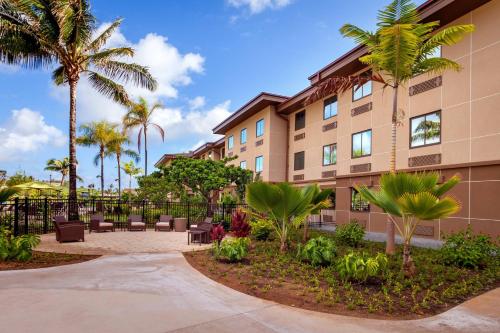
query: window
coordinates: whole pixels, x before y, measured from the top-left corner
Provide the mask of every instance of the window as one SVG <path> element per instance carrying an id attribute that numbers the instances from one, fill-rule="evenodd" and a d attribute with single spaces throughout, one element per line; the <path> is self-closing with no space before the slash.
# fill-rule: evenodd
<path id="1" fill-rule="evenodd" d="M 294 154 L 294 169 L 295 171 L 304 169 L 305 152 L 303 150 L 302 152 L 298 152 Z"/>
<path id="2" fill-rule="evenodd" d="M 357 85 L 353 87 L 353 96 L 352 100 L 355 101 L 367 96 L 371 95 L 372 91 L 372 81 L 370 80 L 361 85 L 362 86 Z M 364 75 L 368 75 L 370 74 L 366 74 Z"/>
<path id="3" fill-rule="evenodd" d="M 257 156 L 255 160 L 255 172 L 258 173 L 262 172 L 263 170 L 263 156 Z"/>
<path id="4" fill-rule="evenodd" d="M 356 133 L 352 135 L 352 158 L 367 156 L 371 155 L 372 130 L 367 130 L 362 132 Z"/>
<path id="5" fill-rule="evenodd" d="M 331 145 L 327 145 L 323 146 L 323 166 L 331 165 L 336 164 L 337 150 L 337 145 L 335 144 L 329 144 Z"/>
<path id="6" fill-rule="evenodd" d="M 369 202 L 362 198 L 360 194 L 355 188 L 351 188 L 351 211 L 369 212 L 370 211 L 370 207 Z"/>
<path id="7" fill-rule="evenodd" d="M 412 148 L 424 146 L 428 145 L 439 144 L 441 139 L 441 112 L 439 111 L 412 118 L 411 117 L 410 142 L 410 147 Z"/>
<path id="8" fill-rule="evenodd" d="M 246 128 L 245 128 L 241 130 L 240 135 L 240 144 L 246 144 L 247 138 L 247 132 Z"/>
<path id="9" fill-rule="evenodd" d="M 256 137 L 259 137 L 264 135 L 264 119 L 260 119 L 260 120 L 256 122 Z"/>
<path id="10" fill-rule="evenodd" d="M 232 135 L 228 137 L 228 150 L 229 150 L 233 149 L 234 145 L 234 138 Z"/>
<path id="11" fill-rule="evenodd" d="M 241 169 L 245 169 L 247 168 L 246 159 L 245 161 L 241 161 L 240 163 L 240 167 Z"/>
<path id="12" fill-rule="evenodd" d="M 323 119 L 328 119 L 336 115 L 337 115 L 337 96 L 335 96 L 324 101 L 324 112 Z"/>
<path id="13" fill-rule="evenodd" d="M 305 110 L 295 114 L 295 131 L 305 128 L 305 116 L 306 118 Z"/>

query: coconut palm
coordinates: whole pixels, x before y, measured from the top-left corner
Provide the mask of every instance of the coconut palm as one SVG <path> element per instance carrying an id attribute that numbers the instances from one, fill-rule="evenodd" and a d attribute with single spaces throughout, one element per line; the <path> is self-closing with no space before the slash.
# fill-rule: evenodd
<path id="1" fill-rule="evenodd" d="M 142 169 L 135 166 L 133 160 L 132 160 L 127 163 L 126 162 L 122 168 L 122 169 L 129 177 L 129 189 L 131 189 L 132 185 L 132 177 L 134 177 L 142 173 Z"/>
<path id="2" fill-rule="evenodd" d="M 47 161 L 46 166 L 44 170 L 57 172 L 61 174 L 61 177 L 60 186 L 64 186 L 64 181 L 69 172 L 69 165 L 70 165 L 68 156 L 67 158 L 66 156 L 65 158 L 61 160 L 55 159 L 53 158 Z"/>
<path id="3" fill-rule="evenodd" d="M 357 186 L 356 189 L 364 199 L 381 208 L 387 214 L 403 240 L 403 270 L 406 275 L 409 276 L 414 275 L 415 269 L 410 253 L 410 244 L 416 228 L 421 220 L 433 220 L 447 217 L 459 211 L 461 206 L 459 202 L 449 196 L 443 196 L 460 181 L 459 176 L 454 176 L 442 184 L 438 184 L 440 177 L 439 173 L 435 172 L 416 174 L 404 173 L 387 173 L 380 177 L 380 190 L 372 190 L 364 185 Z M 396 219 L 400 220 L 402 224 L 398 224 Z"/>
<path id="4" fill-rule="evenodd" d="M 465 34 L 474 31 L 474 25 L 454 25 L 436 31 L 439 26 L 439 21 L 422 23 L 416 5 L 410 0 L 394 0 L 384 9 L 379 12 L 378 17 L 377 30 L 373 32 L 367 31 L 351 24 L 347 24 L 341 27 L 340 31 L 345 37 L 349 37 L 367 48 L 368 54 L 358 59 L 363 63 L 370 66 L 374 73 L 384 77 L 385 85 L 391 87 L 393 92 L 392 115 L 391 120 L 392 124 L 391 131 L 392 140 L 389 167 L 390 172 L 396 172 L 396 130 L 398 123 L 398 91 L 400 86 L 405 84 L 414 76 L 426 73 L 441 73 L 447 70 L 460 71 L 460 65 L 449 59 L 435 56 L 435 51 L 442 46 L 450 46 L 459 42 Z M 387 228 L 387 243 L 386 252 L 390 254 L 394 253 L 394 224 L 388 221 Z"/>
<path id="5" fill-rule="evenodd" d="M 153 91 L 158 85 L 146 68 L 137 64 L 118 61 L 126 57 L 133 57 L 134 51 L 129 47 L 107 48 L 106 43 L 113 33 L 120 25 L 122 20 L 116 20 L 99 34 L 97 32 L 96 21 L 91 12 L 88 0 L 0 0 L 0 61 L 35 68 L 45 67 L 57 62 L 59 66 L 53 71 L 52 78 L 56 85 L 69 85 L 69 189 L 69 198 L 72 203 L 77 200 L 76 183 L 76 111 L 77 85 L 83 74 L 97 91 L 121 104 L 128 104 L 129 98 L 123 86 L 115 80 L 125 83 L 130 82 Z M 70 205 L 70 216 L 79 214 L 76 205 Z"/>
<path id="6" fill-rule="evenodd" d="M 121 135 L 118 129 L 118 125 L 109 123 L 105 121 L 98 122 L 93 122 L 81 125 L 79 129 L 82 135 L 76 138 L 76 142 L 80 145 L 88 147 L 95 146 L 99 147 L 99 153 L 94 157 L 94 162 L 96 166 L 100 164 L 101 197 L 104 197 L 104 160 L 107 148 L 115 143 Z"/>
<path id="7" fill-rule="evenodd" d="M 246 194 L 246 202 L 253 211 L 247 211 L 252 215 L 256 215 L 255 211 L 266 216 L 273 222 L 274 229 L 280 239 L 280 251 L 285 252 L 288 247 L 288 235 L 290 227 L 299 227 L 305 222 L 307 217 L 314 211 L 330 206 L 330 201 L 326 199 L 317 203 L 313 203 L 314 197 L 318 195 L 314 185 L 305 187 L 301 189 L 286 183 L 273 184 L 261 182 L 255 182 L 247 185 Z"/>
<path id="8" fill-rule="evenodd" d="M 163 108 L 163 104 L 155 103 L 151 107 L 145 99 L 141 97 L 137 103 L 131 104 L 127 113 L 123 119 L 124 129 L 127 130 L 139 128 L 137 139 L 139 153 L 141 150 L 141 139 L 144 134 L 144 163 L 145 175 L 147 176 L 148 172 L 147 165 L 148 161 L 147 138 L 147 132 L 149 127 L 152 126 L 159 132 L 163 141 L 165 133 L 162 127 L 152 121 L 152 115 L 157 110 Z"/>
<path id="9" fill-rule="evenodd" d="M 139 155 L 135 150 L 127 149 L 124 145 L 130 144 L 129 138 L 125 135 L 121 133 L 116 133 L 116 138 L 106 146 L 104 155 L 107 157 L 115 156 L 117 164 L 118 180 L 118 197 L 121 198 L 121 169 L 122 171 L 121 162 L 121 156 L 127 156 L 134 159 L 137 163 L 139 160 Z"/>

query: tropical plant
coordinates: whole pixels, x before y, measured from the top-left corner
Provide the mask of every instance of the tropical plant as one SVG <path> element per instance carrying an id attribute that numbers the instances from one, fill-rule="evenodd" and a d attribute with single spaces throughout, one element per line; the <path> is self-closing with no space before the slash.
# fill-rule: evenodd
<path id="1" fill-rule="evenodd" d="M 235 262 L 240 261 L 245 258 L 248 254 L 249 247 L 250 243 L 250 239 L 245 237 L 241 238 L 230 238 L 222 240 L 219 247 L 218 252 L 217 258 L 222 258 L 226 259 L 231 262 Z"/>
<path id="2" fill-rule="evenodd" d="M 465 34 L 474 31 L 474 24 L 448 26 L 437 31 L 440 21 L 422 22 L 416 6 L 411 0 L 395 0 L 378 13 L 377 31 L 373 32 L 367 31 L 350 24 L 345 24 L 339 31 L 346 37 L 354 39 L 357 43 L 366 46 L 368 54 L 359 58 L 361 62 L 371 67 L 372 72 L 376 75 L 384 77 L 385 85 L 391 87 L 393 91 L 393 99 L 391 123 L 391 148 L 389 168 L 390 172 L 396 172 L 396 129 L 402 116 L 398 114 L 398 90 L 401 85 L 405 85 L 412 78 L 423 73 L 439 73 L 449 70 L 459 71 L 461 67 L 458 63 L 447 58 L 434 56 L 436 49 L 442 46 L 450 46 L 459 42 Z M 394 240 L 395 229 L 392 222 L 388 220 L 387 229 L 387 243 L 386 252 L 391 255 L 395 250 Z"/>
<path id="3" fill-rule="evenodd" d="M 486 235 L 474 235 L 471 228 L 469 226 L 466 230 L 446 236 L 444 244 L 440 250 L 442 258 L 445 263 L 461 267 L 475 268 L 480 267 L 487 266 L 489 262 L 500 259 L 500 248 L 492 242 L 490 237 Z"/>
<path id="4" fill-rule="evenodd" d="M 260 241 L 264 241 L 268 240 L 273 230 L 273 223 L 270 221 L 266 219 L 259 218 L 255 218 L 250 222 L 251 230 L 251 235 L 256 239 Z"/>
<path id="5" fill-rule="evenodd" d="M 70 165 L 68 157 L 63 158 L 65 159 L 60 160 L 52 158 L 47 161 L 46 166 L 44 170 L 57 172 L 61 174 L 61 177 L 60 186 L 64 186 L 64 181 L 69 172 L 69 165 Z"/>
<path id="6" fill-rule="evenodd" d="M 212 242 L 214 242 L 218 244 L 222 241 L 225 236 L 225 231 L 221 224 L 218 225 L 213 227 L 210 234 Z"/>
<path id="7" fill-rule="evenodd" d="M 317 208 L 311 210 L 310 214 L 312 215 L 321 213 L 321 209 L 328 208 L 332 205 L 329 199 L 333 191 L 332 189 L 327 189 L 321 190 L 320 186 L 316 184 L 310 186 L 310 190 L 313 192 L 313 196 L 311 204 Z M 309 223 L 306 220 L 303 227 L 303 241 L 306 242 L 308 238 Z M 329 207 L 326 207 L 326 205 L 318 205 L 321 203 L 326 203 L 326 201 L 330 203 Z"/>
<path id="8" fill-rule="evenodd" d="M 346 281 L 350 280 L 352 281 L 365 282 L 368 278 L 373 277 L 382 276 L 385 272 L 387 268 L 388 262 L 387 256 L 382 253 L 378 253 L 375 257 L 370 257 L 365 253 L 350 252 L 342 257 L 338 262 L 336 268 L 342 280 Z"/>
<path id="9" fill-rule="evenodd" d="M 138 186 L 137 193 L 139 200 L 148 200 L 154 202 L 159 202 L 167 200 L 168 198 L 173 199 L 184 199 L 188 196 L 183 196 L 185 190 L 179 188 L 174 184 L 160 174 L 160 172 L 154 172 L 147 176 L 142 176 L 137 178 Z"/>
<path id="10" fill-rule="evenodd" d="M 105 44 L 122 23 L 121 19 L 115 21 L 101 32 L 97 34 L 96 18 L 91 14 L 89 0 L 62 1 L 54 0 L 0 0 L 0 61 L 32 68 L 46 67 L 57 61 L 60 66 L 53 71 L 52 78 L 56 85 L 68 84 L 69 91 L 69 200 L 75 203 L 77 198 L 76 183 L 76 113 L 77 85 L 83 74 L 97 91 L 121 104 L 129 105 L 129 98 L 123 86 L 115 80 L 125 83 L 130 82 L 138 86 L 152 90 L 156 89 L 157 84 L 146 68 L 135 63 L 121 62 L 126 57 L 133 57 L 134 51 L 129 47 L 108 48 Z M 69 216 L 78 216 L 77 206 L 73 204 L 69 206 Z"/>
<path id="11" fill-rule="evenodd" d="M 388 216 L 397 229 L 403 240 L 403 270 L 406 276 L 410 276 L 414 274 L 415 270 L 414 264 L 410 254 L 410 244 L 416 228 L 421 220 L 433 220 L 447 217 L 459 211 L 461 206 L 459 202 L 449 196 L 443 197 L 446 193 L 457 184 L 460 180 L 459 176 L 454 176 L 439 185 L 440 176 L 438 172 L 419 173 L 415 174 L 402 172 L 400 173 L 390 173 L 382 175 L 380 179 L 380 190 L 371 190 L 365 185 L 356 186 L 356 188 L 363 198 L 382 209 Z M 397 223 L 396 218 L 401 219 L 401 226 Z"/>
<path id="12" fill-rule="evenodd" d="M 132 187 L 132 177 L 135 177 L 141 174 L 142 173 L 142 169 L 135 166 L 133 160 L 131 160 L 123 165 L 122 169 L 129 177 L 129 189 L 133 188 Z"/>
<path id="13" fill-rule="evenodd" d="M 255 182 L 247 185 L 246 194 L 246 201 L 251 209 L 246 211 L 257 218 L 261 218 L 261 214 L 267 216 L 273 223 L 274 230 L 280 239 L 280 251 L 285 252 L 288 247 L 289 228 L 293 227 L 297 228 L 303 225 L 307 218 L 312 212 L 320 209 L 330 207 L 330 202 L 328 198 L 314 205 L 313 201 L 316 192 L 314 186 L 307 186 L 301 189 L 286 183 L 273 184 L 261 182 Z"/>
<path id="14" fill-rule="evenodd" d="M 231 227 L 231 231 L 234 236 L 239 238 L 244 237 L 248 237 L 250 233 L 251 229 L 250 225 L 247 221 L 247 215 L 241 210 L 237 210 L 232 214 Z"/>
<path id="15" fill-rule="evenodd" d="M 145 175 L 148 176 L 148 157 L 147 138 L 148 128 L 151 126 L 157 130 L 164 142 L 164 135 L 165 137 L 164 129 L 158 124 L 152 121 L 153 114 L 158 110 L 163 108 L 162 103 L 155 103 L 150 107 L 148 103 L 144 98 L 140 97 L 137 103 L 131 103 L 127 112 L 123 119 L 124 130 L 139 128 L 137 139 L 139 153 L 141 150 L 141 140 L 144 135 L 144 165 Z"/>
<path id="16" fill-rule="evenodd" d="M 13 260 L 22 261 L 28 261 L 32 256 L 32 252 L 33 248 L 37 246 L 40 242 L 40 238 L 38 235 L 30 234 L 14 237 L 11 232 L 8 228 L 0 228 L 0 260 L 5 261 Z"/>
<path id="17" fill-rule="evenodd" d="M 137 163 L 139 160 L 139 154 L 133 150 L 125 148 L 124 145 L 128 145 L 130 142 L 129 138 L 125 135 L 117 132 L 115 135 L 115 139 L 110 142 L 106 147 L 104 155 L 107 157 L 115 156 L 117 164 L 118 182 L 118 197 L 121 198 L 121 170 L 122 172 L 121 160 L 122 156 L 127 156 L 134 159 Z"/>
<path id="18" fill-rule="evenodd" d="M 363 239 L 365 234 L 365 230 L 362 226 L 358 224 L 357 220 L 352 220 L 346 224 L 342 224 L 338 226 L 335 231 L 335 237 L 338 242 L 347 246 L 356 247 L 360 244 Z"/>
<path id="19" fill-rule="evenodd" d="M 5 188 L 0 188 L 0 203 L 7 201 L 12 197 L 18 192 L 18 189 L 10 187 L 3 187 Z"/>
<path id="20" fill-rule="evenodd" d="M 104 159 L 106 155 L 106 149 L 114 144 L 122 138 L 122 137 L 118 130 L 118 125 L 109 123 L 105 121 L 101 121 L 97 122 L 93 122 L 84 124 L 80 126 L 81 136 L 76 139 L 76 142 L 80 145 L 88 147 L 96 146 L 100 149 L 94 159 L 94 163 L 96 166 L 100 164 L 101 197 L 104 197 Z"/>
<path id="21" fill-rule="evenodd" d="M 310 239 L 305 245 L 299 244 L 297 252 L 297 256 L 302 260 L 307 261 L 314 266 L 321 266 L 328 265 L 332 263 L 336 255 L 336 247 L 334 241 L 324 236 L 320 236 L 315 238 Z"/>
<path id="22" fill-rule="evenodd" d="M 22 171 L 17 171 L 14 175 L 10 176 L 6 181 L 5 179 L 5 185 L 10 187 L 34 181 L 34 177 L 29 175 L 26 175 L 26 173 Z"/>

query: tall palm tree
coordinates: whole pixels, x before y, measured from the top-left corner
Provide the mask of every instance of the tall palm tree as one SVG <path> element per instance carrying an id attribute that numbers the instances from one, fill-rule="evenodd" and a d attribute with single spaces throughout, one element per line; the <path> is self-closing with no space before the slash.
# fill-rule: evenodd
<path id="1" fill-rule="evenodd" d="M 97 91 L 119 103 L 128 105 L 129 98 L 123 86 L 115 80 L 125 83 L 131 82 L 138 86 L 152 90 L 156 89 L 157 83 L 146 68 L 137 64 L 123 62 L 118 59 L 134 56 L 134 51 L 130 47 L 106 48 L 106 42 L 121 23 L 121 19 L 115 21 L 99 35 L 96 34 L 96 21 L 90 10 L 89 0 L 0 0 L 0 60 L 12 64 L 17 64 L 32 68 L 46 67 L 56 62 L 60 65 L 53 71 L 52 78 L 56 85 L 68 84 L 69 88 L 69 181 L 70 185 L 69 196 L 70 202 L 76 202 L 77 197 L 76 186 L 76 107 L 77 85 L 83 74 Z M 78 214 L 76 205 L 71 204 L 69 214 L 72 218 Z"/>
<path id="2" fill-rule="evenodd" d="M 123 145 L 128 145 L 130 142 L 129 138 L 125 135 L 121 133 L 116 133 L 116 138 L 106 146 L 105 152 L 105 156 L 108 157 L 115 156 L 117 162 L 118 182 L 118 197 L 121 198 L 121 169 L 122 171 L 121 162 L 121 156 L 127 156 L 134 159 L 137 163 L 139 160 L 139 154 L 135 151 L 127 148 Z"/>
<path id="3" fill-rule="evenodd" d="M 60 186 L 64 186 L 64 181 L 69 172 L 69 165 L 70 165 L 68 156 L 67 158 L 66 156 L 65 158 L 61 160 L 55 159 L 53 158 L 47 161 L 46 166 L 44 170 L 57 172 L 61 174 L 61 177 Z"/>
<path id="4" fill-rule="evenodd" d="M 129 189 L 131 189 L 132 185 L 132 177 L 134 177 L 142 173 L 142 169 L 135 166 L 133 160 L 132 160 L 127 163 L 126 162 L 122 168 L 122 169 L 129 177 Z"/>
<path id="5" fill-rule="evenodd" d="M 88 147 L 95 146 L 99 147 L 99 153 L 94 157 L 94 162 L 96 166 L 100 164 L 101 197 L 104 197 L 104 160 L 107 148 L 114 144 L 117 141 L 121 134 L 118 130 L 118 125 L 109 123 L 105 121 L 98 122 L 93 122 L 81 125 L 79 129 L 83 134 L 76 139 L 76 142 L 80 145 Z"/>
<path id="6" fill-rule="evenodd" d="M 129 130 L 135 128 L 139 128 L 137 140 L 139 153 L 141 150 L 141 139 L 144 134 L 144 152 L 145 156 L 144 160 L 145 170 L 146 177 L 148 173 L 147 165 L 148 161 L 147 138 L 147 132 L 149 127 L 152 126 L 159 132 L 163 141 L 165 133 L 161 126 L 152 122 L 152 116 L 155 111 L 164 107 L 161 103 L 156 103 L 150 107 L 148 103 L 144 98 L 140 97 L 137 103 L 131 104 L 127 113 L 123 119 L 124 129 Z"/>
<path id="7" fill-rule="evenodd" d="M 426 73 L 439 73 L 449 70 L 460 71 L 460 65 L 450 59 L 434 56 L 436 49 L 442 46 L 450 46 L 459 42 L 465 34 L 474 31 L 474 24 L 450 26 L 436 31 L 439 26 L 439 21 L 422 23 L 416 5 L 410 0 L 394 0 L 378 14 L 377 30 L 373 32 L 367 31 L 350 24 L 345 24 L 339 31 L 346 37 L 352 38 L 359 44 L 366 46 L 369 53 L 359 59 L 362 63 L 371 66 L 373 72 L 384 77 L 386 85 L 392 88 L 393 93 L 391 134 L 392 138 L 389 171 L 393 173 L 396 171 L 396 131 L 398 123 L 398 90 L 401 85 L 405 85 L 414 76 Z M 394 253 L 394 224 L 388 219 L 387 228 L 387 239 L 386 252 L 390 254 Z"/>
<path id="8" fill-rule="evenodd" d="M 380 190 L 371 190 L 364 185 L 356 187 L 361 196 L 371 203 L 383 209 L 388 215 L 391 221 L 398 231 L 403 240 L 403 270 L 406 276 L 412 276 L 415 272 L 415 268 L 410 253 L 410 246 L 413 235 L 418 224 L 423 220 L 433 220 L 447 217 L 459 211 L 461 206 L 459 202 L 449 196 L 443 197 L 449 190 L 459 183 L 460 179 L 456 176 L 452 177 L 447 181 L 439 185 L 440 175 L 435 172 L 417 174 L 403 173 L 390 173 L 382 175 L 380 179 Z M 396 222 L 396 217 L 401 220 L 401 227 Z"/>

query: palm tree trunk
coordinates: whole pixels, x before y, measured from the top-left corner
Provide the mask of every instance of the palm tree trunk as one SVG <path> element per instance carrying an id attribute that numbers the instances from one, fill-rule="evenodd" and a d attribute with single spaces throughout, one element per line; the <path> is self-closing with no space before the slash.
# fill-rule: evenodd
<path id="1" fill-rule="evenodd" d="M 147 126 L 144 126 L 144 140 L 145 158 L 145 176 L 149 175 L 148 174 L 147 168 L 148 160 L 147 140 Z"/>
<path id="2" fill-rule="evenodd" d="M 281 241 L 280 247 L 280 251 L 281 253 L 285 253 L 287 250 L 287 233 L 286 226 L 287 220 L 285 219 L 283 219 L 282 224 L 281 236 L 280 243 Z"/>
<path id="3" fill-rule="evenodd" d="M 62 178 L 61 179 L 60 186 L 63 186 L 64 184 L 65 175 L 63 172 L 61 175 Z"/>
<path id="4" fill-rule="evenodd" d="M 309 234 L 308 226 L 308 222 L 306 218 L 306 221 L 304 222 L 303 239 L 304 244 L 308 239 L 308 235 L 309 237 L 308 232 Z"/>
<path id="5" fill-rule="evenodd" d="M 415 266 L 410 253 L 410 242 L 405 240 L 403 247 L 403 272 L 406 277 L 410 277 L 414 275 L 415 273 Z"/>
<path id="6" fill-rule="evenodd" d="M 393 173 L 396 171 L 396 143 L 397 135 L 396 137 L 397 121 L 398 99 L 398 84 L 396 83 L 393 89 L 393 108 L 392 112 L 391 133 L 391 142 L 390 165 L 390 172 Z M 387 240 L 386 245 L 386 254 L 393 255 L 395 252 L 395 227 L 392 220 L 388 216 L 386 224 L 386 236 Z"/>
<path id="7" fill-rule="evenodd" d="M 77 193 L 76 189 L 77 187 L 76 183 L 77 179 L 76 170 L 76 95 L 78 79 L 69 80 L 70 94 L 70 105 L 69 128 L 69 199 L 68 216 L 68 220 L 77 220 L 78 218 Z"/>
<path id="8" fill-rule="evenodd" d="M 117 154 L 116 157 L 117 157 L 118 175 L 118 199 L 121 200 L 121 169 L 120 154 Z"/>
<path id="9" fill-rule="evenodd" d="M 101 147 L 100 156 L 100 161 L 101 161 L 100 166 L 101 180 L 100 178 L 101 184 L 101 197 L 103 200 L 104 196 L 104 158 L 104 147 Z"/>

